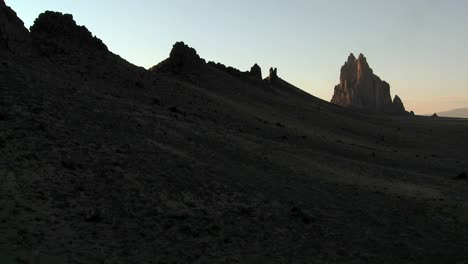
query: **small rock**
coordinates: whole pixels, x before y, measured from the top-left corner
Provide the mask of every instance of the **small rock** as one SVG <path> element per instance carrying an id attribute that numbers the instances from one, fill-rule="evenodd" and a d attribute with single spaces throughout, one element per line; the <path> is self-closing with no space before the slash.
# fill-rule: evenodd
<path id="1" fill-rule="evenodd" d="M 75 162 L 70 158 L 64 157 L 66 158 L 63 158 L 62 162 L 62 166 L 66 169 L 71 170 L 75 170 L 77 167 Z"/>
<path id="2" fill-rule="evenodd" d="M 91 209 L 87 211 L 85 215 L 85 221 L 87 222 L 98 223 L 102 221 L 102 217 L 100 211 L 95 209 Z"/>
<path id="3" fill-rule="evenodd" d="M 293 207 L 290 212 L 291 213 L 291 217 L 301 220 L 303 223 L 308 224 L 309 224 L 314 221 L 313 217 L 307 212 L 297 207 Z"/>
<path id="4" fill-rule="evenodd" d="M 459 175 L 454 178 L 454 180 L 467 180 L 468 178 L 468 174 L 465 172 L 460 173 Z"/>

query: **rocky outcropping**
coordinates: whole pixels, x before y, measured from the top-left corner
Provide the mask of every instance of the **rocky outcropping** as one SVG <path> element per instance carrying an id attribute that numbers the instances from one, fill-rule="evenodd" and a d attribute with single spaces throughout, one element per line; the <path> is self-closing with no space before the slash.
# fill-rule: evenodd
<path id="1" fill-rule="evenodd" d="M 85 26 L 78 26 L 74 20 L 72 15 L 68 14 L 63 14 L 59 12 L 46 11 L 45 13 L 40 14 L 31 27 L 30 30 L 35 44 L 43 54 L 56 54 L 69 53 L 73 51 L 84 51 L 88 52 L 103 51 L 108 51 L 107 47 L 101 40 L 94 36 L 92 34 Z"/>
<path id="2" fill-rule="evenodd" d="M 363 54 L 360 54 L 357 60 L 354 55 L 350 54 L 347 61 L 341 69 L 340 84 L 335 87 L 334 94 L 331 103 L 347 107 L 368 110 L 374 112 L 401 113 L 406 113 L 402 101 L 397 95 L 394 101 L 392 101 L 390 93 L 390 85 L 375 75 L 367 62 L 367 60 Z"/>
<path id="3" fill-rule="evenodd" d="M 183 42 L 176 42 L 173 46 L 168 59 L 149 69 L 150 71 L 171 72 L 177 74 L 188 73 L 192 73 L 200 70 L 201 66 L 205 64 L 205 61 L 197 54 L 196 50 L 190 47 Z"/>
<path id="4" fill-rule="evenodd" d="M 18 49 L 22 46 L 27 42 L 29 38 L 29 34 L 28 30 L 24 26 L 24 24 L 22 20 L 18 18 L 16 13 L 11 8 L 7 6 L 3 0 L 0 0 L 0 50 L 6 50 L 13 51 Z"/>
<path id="5" fill-rule="evenodd" d="M 402 101 L 398 95 L 395 95 L 395 97 L 393 101 L 393 108 L 392 110 L 397 113 L 402 113 L 406 112 L 406 110 Z"/>
<path id="6" fill-rule="evenodd" d="M 269 75 L 266 79 L 271 82 L 274 82 L 278 80 L 279 78 L 277 72 L 277 68 L 270 68 Z"/>
<path id="7" fill-rule="evenodd" d="M 258 64 L 254 64 L 251 68 L 250 73 L 251 76 L 257 79 L 262 79 L 262 72 L 260 66 Z"/>

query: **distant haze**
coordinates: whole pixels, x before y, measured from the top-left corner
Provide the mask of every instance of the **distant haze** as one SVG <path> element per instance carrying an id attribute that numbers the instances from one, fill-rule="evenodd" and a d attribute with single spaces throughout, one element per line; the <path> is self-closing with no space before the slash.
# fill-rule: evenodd
<path id="1" fill-rule="evenodd" d="M 448 117 L 449 117 L 468 118 L 468 108 L 459 108 L 461 109 L 456 109 L 448 111 L 443 112 L 439 112 L 438 114 L 439 116 Z"/>
<path id="2" fill-rule="evenodd" d="M 340 68 L 350 52 L 357 54 L 364 53 L 375 73 L 390 83 L 392 95 L 399 94 L 408 110 L 414 110 L 417 114 L 434 113 L 442 110 L 468 107 L 468 88 L 465 81 L 466 63 L 468 59 L 468 0 L 439 1 L 431 0 L 324 1 L 302 0 L 283 1 L 267 0 L 248 1 L 208 0 L 189 1 L 181 0 L 166 1 L 150 0 L 99 0 L 43 0 L 39 1 L 23 0 L 6 0 L 29 27 L 41 11 L 52 10 L 73 14 L 78 23 L 84 25 L 105 42 L 111 50 L 133 63 L 147 68 L 158 63 L 167 57 L 173 43 L 181 39 L 196 49 L 202 57 L 244 70 L 257 63 L 262 67 L 264 75 L 269 67 L 276 66 L 281 77 L 312 94 L 329 102 L 333 94 L 333 88 L 339 81 Z"/>

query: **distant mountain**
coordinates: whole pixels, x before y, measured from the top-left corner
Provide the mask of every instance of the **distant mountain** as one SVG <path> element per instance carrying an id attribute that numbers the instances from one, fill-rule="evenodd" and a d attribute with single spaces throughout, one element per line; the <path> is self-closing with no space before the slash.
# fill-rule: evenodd
<path id="1" fill-rule="evenodd" d="M 448 117 L 449 117 L 468 118 L 468 108 L 460 108 L 452 110 L 441 112 L 438 113 L 439 116 Z"/>

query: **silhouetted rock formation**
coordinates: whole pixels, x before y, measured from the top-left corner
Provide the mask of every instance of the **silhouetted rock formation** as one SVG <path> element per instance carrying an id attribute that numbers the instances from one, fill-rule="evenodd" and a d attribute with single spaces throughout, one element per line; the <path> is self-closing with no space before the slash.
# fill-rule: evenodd
<path id="1" fill-rule="evenodd" d="M 200 75 L 209 68 L 213 68 L 248 82 L 261 83 L 262 81 L 262 77 L 261 68 L 256 64 L 252 67 L 250 71 L 241 71 L 233 67 L 227 66 L 223 64 L 210 61 L 207 64 L 204 59 L 199 56 L 194 48 L 190 47 L 183 42 L 178 42 L 174 44 L 172 49 L 168 58 L 155 66 L 151 67 L 149 70 L 153 72 L 161 72 L 177 74 L 187 77 L 193 81 L 193 78 Z"/>
<path id="2" fill-rule="evenodd" d="M 0 0 L 0 50 L 8 50 L 12 51 L 20 49 L 24 43 L 28 41 L 29 37 L 29 32 L 24 26 L 24 24 L 22 20 L 18 18 L 16 13 L 11 8 L 7 6 L 3 0 Z"/>
<path id="3" fill-rule="evenodd" d="M 78 26 L 74 20 L 72 15 L 68 14 L 63 14 L 59 12 L 46 11 L 45 13 L 40 14 L 30 29 L 35 45 L 39 48 L 40 52 L 47 55 L 50 54 L 56 54 L 69 53 L 76 50 L 89 52 L 100 51 L 108 51 L 106 45 L 99 39 L 93 36 L 89 30 L 84 26 Z"/>
<path id="4" fill-rule="evenodd" d="M 398 95 L 395 95 L 393 102 L 393 111 L 396 113 L 402 113 L 406 112 L 406 110 L 403 103 L 401 99 Z"/>
<path id="5" fill-rule="evenodd" d="M 233 67 L 229 66 L 225 66 L 225 65 L 221 63 L 216 63 L 211 61 L 207 63 L 208 65 L 217 69 L 221 71 L 237 77 L 251 77 L 250 74 L 250 72 L 243 72 Z"/>
<path id="6" fill-rule="evenodd" d="M 169 58 L 160 63 L 154 67 L 150 68 L 150 71 L 157 71 L 170 72 L 178 74 L 185 73 L 190 73 L 199 70 L 201 66 L 205 64 L 205 61 L 197 54 L 196 50 L 190 47 L 183 42 L 178 42 L 173 45 Z"/>
<path id="7" fill-rule="evenodd" d="M 331 101 L 332 103 L 346 107 L 356 108 L 368 110 L 375 112 L 406 113 L 401 99 L 397 96 L 395 98 L 395 102 L 392 102 L 390 91 L 390 85 L 374 74 L 363 54 L 359 55 L 357 60 L 353 54 L 350 54 L 347 61 L 341 69 L 340 84 L 335 87 L 334 95 Z"/>
<path id="8" fill-rule="evenodd" d="M 279 79 L 277 73 L 277 68 L 270 68 L 269 75 L 267 78 L 268 81 L 273 82 L 278 80 Z"/>
<path id="9" fill-rule="evenodd" d="M 250 71 L 250 75 L 255 78 L 260 79 L 262 79 L 262 72 L 260 66 L 258 64 L 254 64 L 251 69 Z"/>

